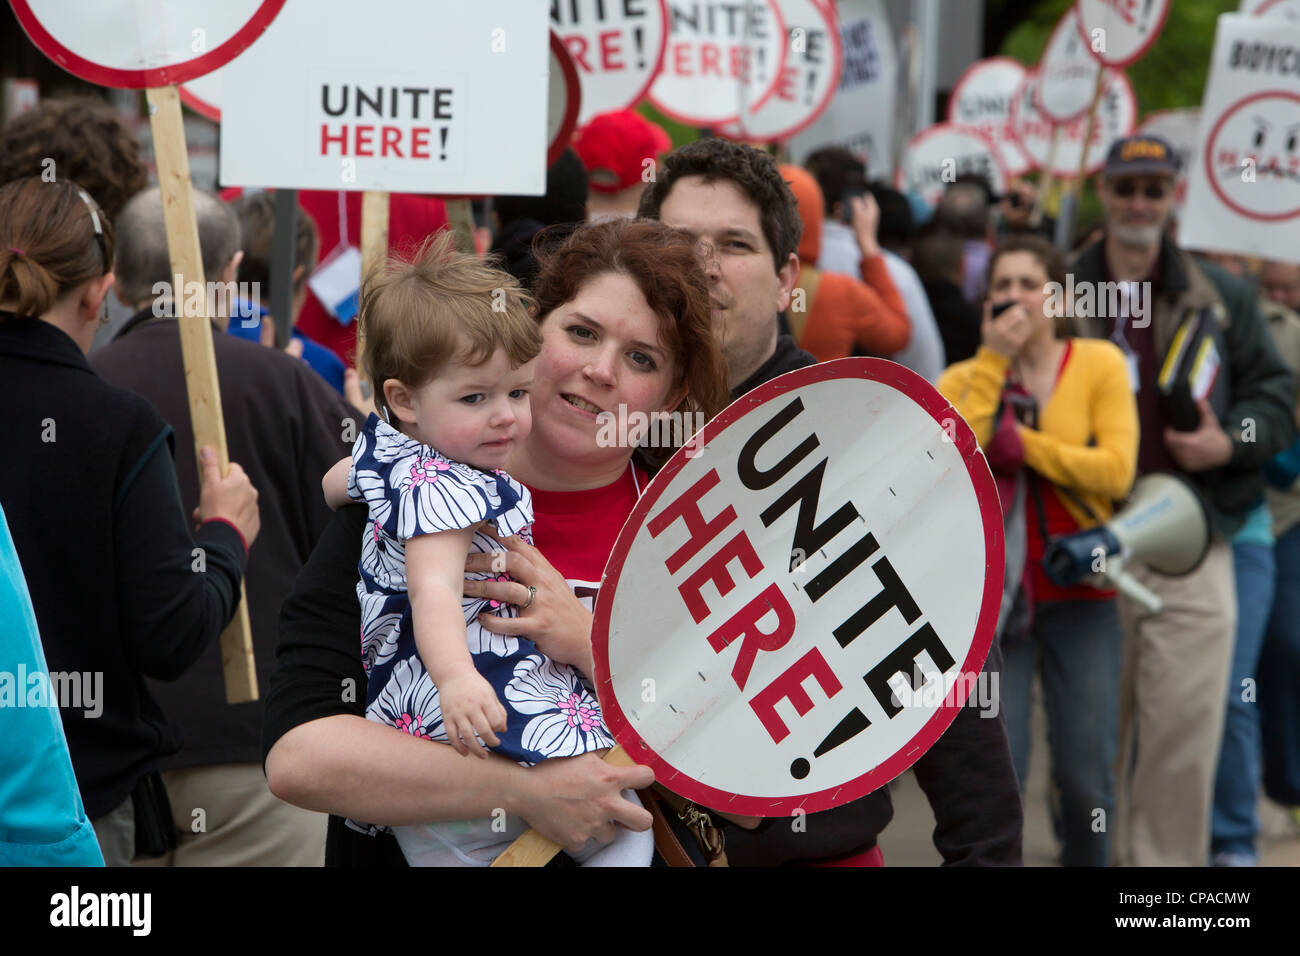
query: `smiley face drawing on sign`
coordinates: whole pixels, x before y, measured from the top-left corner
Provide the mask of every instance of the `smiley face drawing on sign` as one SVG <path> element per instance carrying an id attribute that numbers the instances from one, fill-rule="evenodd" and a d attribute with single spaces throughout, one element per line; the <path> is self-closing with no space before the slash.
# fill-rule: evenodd
<path id="1" fill-rule="evenodd" d="M 1208 136 L 1204 158 L 1208 179 L 1217 197 L 1233 211 L 1250 219 L 1263 222 L 1276 222 L 1300 216 L 1300 94 L 1281 91 L 1261 91 L 1241 100 L 1224 112 Z"/>

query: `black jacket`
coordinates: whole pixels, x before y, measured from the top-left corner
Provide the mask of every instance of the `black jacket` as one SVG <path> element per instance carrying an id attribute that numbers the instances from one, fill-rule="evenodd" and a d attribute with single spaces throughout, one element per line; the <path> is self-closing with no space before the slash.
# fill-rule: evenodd
<path id="1" fill-rule="evenodd" d="M 188 519 L 182 509 L 171 458 L 171 430 L 147 400 L 96 377 L 74 340 L 48 322 L 0 313 L 0 378 L 6 393 L 0 438 L 8 459 L 0 471 L 0 495 L 32 599 L 50 672 L 102 673 L 101 715 L 88 717 L 84 706 L 59 709 L 87 815 L 94 820 L 119 806 L 162 756 L 178 749 L 182 738 L 145 687 L 144 676 L 173 681 L 201 654 L 232 617 L 247 556 L 239 534 L 228 524 L 211 520 L 192 539 Z M 204 571 L 200 571 L 196 544 L 202 551 Z"/>
<path id="2" fill-rule="evenodd" d="M 270 348 L 221 333 L 214 326 L 213 343 L 229 457 L 240 464 L 259 493 L 260 531 L 249 558 L 245 587 L 258 683 L 263 688 L 271 673 L 281 603 L 330 518 L 319 482 L 330 466 L 350 454 L 352 442 L 364 419 L 302 361 Z M 198 504 L 199 486 L 177 320 L 154 317 L 148 311 L 133 316 L 110 345 L 91 354 L 90 365 L 107 381 L 142 394 L 174 429 L 177 451 L 175 467 L 185 514 Z M 184 747 L 160 764 L 164 769 L 259 761 L 262 701 L 228 704 L 225 698 L 220 647 L 213 643 L 179 681 L 149 687 L 169 717 L 184 729 Z"/>

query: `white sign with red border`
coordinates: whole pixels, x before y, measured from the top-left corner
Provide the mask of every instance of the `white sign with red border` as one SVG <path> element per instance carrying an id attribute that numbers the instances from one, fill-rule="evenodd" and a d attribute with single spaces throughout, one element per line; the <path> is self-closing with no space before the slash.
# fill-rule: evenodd
<path id="1" fill-rule="evenodd" d="M 719 134 L 742 141 L 785 141 L 814 123 L 830 103 L 838 86 L 842 59 L 838 26 L 833 9 L 828 10 L 814 0 L 777 0 L 789 37 L 789 50 L 785 68 L 773 89 L 765 100 L 748 108 L 737 121 L 718 127 Z"/>
<path id="2" fill-rule="evenodd" d="M 841 0 L 836 6 L 842 55 L 839 83 L 827 107 L 815 121 L 791 140 L 790 153 L 801 161 L 814 150 L 829 145 L 842 146 L 864 158 L 871 178 L 890 179 L 894 170 L 894 143 L 898 80 L 898 59 L 889 18 L 881 0 Z"/>
<path id="3" fill-rule="evenodd" d="M 1180 242 L 1188 247 L 1300 262 L 1300 96 L 1295 83 L 1300 64 L 1300 26 L 1278 18 L 1225 14 L 1219 18 L 1180 233 Z"/>
<path id="4" fill-rule="evenodd" d="M 940 122 L 917 134 L 905 148 L 895 175 L 895 187 L 901 191 L 914 192 L 933 208 L 949 185 L 963 174 L 977 174 L 986 178 L 995 193 L 1000 195 L 1007 189 L 1008 177 L 995 146 L 978 128 Z"/>
<path id="5" fill-rule="evenodd" d="M 1242 0 L 1239 10 L 1240 13 L 1262 16 L 1281 16 L 1293 22 L 1300 23 L 1300 0 Z"/>
<path id="6" fill-rule="evenodd" d="M 496 0 L 491 4 L 466 4 L 457 0 L 370 0 L 361 17 L 353 0 L 315 0 L 288 4 L 263 37 L 236 60 L 222 78 L 221 180 L 228 185 L 445 194 L 543 194 L 546 168 L 549 29 L 547 8 L 533 0 Z"/>
<path id="7" fill-rule="evenodd" d="M 632 759 L 654 768 L 658 783 L 710 808 L 757 816 L 789 815 L 835 807 L 873 791 L 912 765 L 947 728 L 974 687 L 996 628 L 1004 563 L 1001 514 L 991 474 L 968 426 L 932 386 L 903 366 L 877 359 L 845 359 L 788 373 L 747 394 L 706 426 L 697 445 L 679 452 L 649 486 L 620 534 L 597 598 L 593 642 L 597 686 L 606 723 Z"/>
<path id="8" fill-rule="evenodd" d="M 1088 118 L 1086 114 L 1066 124 L 1056 125 L 1037 108 L 1037 72 L 1030 71 L 1012 103 L 1012 124 L 1019 143 L 1038 169 L 1046 169 L 1050 158 L 1052 176 L 1077 177 L 1083 158 L 1083 141 L 1087 134 Z M 1130 135 L 1136 126 L 1137 102 L 1131 85 L 1123 71 L 1109 71 L 1097 109 L 1085 175 L 1092 175 L 1100 170 L 1113 143 Z M 1054 132 L 1060 129 L 1054 154 L 1052 146 Z"/>
<path id="9" fill-rule="evenodd" d="M 208 72 L 230 61 L 260 36 L 284 6 L 284 0 L 106 0 L 95 2 L 69 2 L 65 0 L 10 0 L 17 19 L 36 46 L 64 69 L 90 82 L 111 87 L 142 89 L 176 84 Z"/>
<path id="10" fill-rule="evenodd" d="M 744 108 L 762 103 L 773 91 L 785 66 L 787 54 L 787 30 L 775 0 L 704 0 L 700 2 L 671 4 L 668 42 L 661 68 L 650 89 L 650 100 L 658 109 L 679 122 L 702 127 L 716 127 L 735 122 Z"/>
<path id="11" fill-rule="evenodd" d="M 1005 171 L 1010 176 L 1016 176 L 1033 169 L 1033 164 L 1019 145 L 1010 121 L 1011 104 L 1027 73 L 1026 67 L 1018 61 L 1008 57 L 997 56 L 977 61 L 964 72 L 953 89 L 948 102 L 948 122 L 977 128 L 994 144 Z"/>
<path id="12" fill-rule="evenodd" d="M 1098 62 L 1106 66 L 1121 68 L 1126 67 L 1141 58 L 1155 42 L 1164 26 L 1173 0 L 1076 0 L 1077 22 L 1081 38 Z"/>
<path id="13" fill-rule="evenodd" d="M 580 79 L 582 104 L 577 123 L 584 126 L 596 114 L 633 107 L 645 97 L 661 65 L 668 38 L 668 9 L 666 0 L 551 0 L 550 11 L 552 27 L 564 44 Z"/>
<path id="14" fill-rule="evenodd" d="M 1062 16 L 1052 31 L 1036 69 L 1041 79 L 1038 106 L 1042 113 L 1055 122 L 1065 123 L 1084 115 L 1091 106 L 1097 74 L 1101 68 L 1079 30 L 1077 9 L 1073 5 Z"/>

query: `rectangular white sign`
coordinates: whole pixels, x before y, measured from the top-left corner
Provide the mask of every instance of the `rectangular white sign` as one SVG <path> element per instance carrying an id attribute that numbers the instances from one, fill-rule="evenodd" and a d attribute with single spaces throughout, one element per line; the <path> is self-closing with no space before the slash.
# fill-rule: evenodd
<path id="1" fill-rule="evenodd" d="M 547 6 L 534 0 L 500 0 L 472 5 L 454 0 L 372 0 L 360 7 L 352 0 L 289 0 L 263 36 L 221 72 L 221 181 L 227 185 L 453 194 L 541 194 L 545 189 L 549 34 Z"/>
<path id="2" fill-rule="evenodd" d="M 1300 94 L 1300 27 L 1279 19 L 1227 14 L 1219 18 L 1195 149 L 1192 153 L 1186 207 L 1180 230 L 1179 244 L 1192 248 L 1300 262 Z"/>

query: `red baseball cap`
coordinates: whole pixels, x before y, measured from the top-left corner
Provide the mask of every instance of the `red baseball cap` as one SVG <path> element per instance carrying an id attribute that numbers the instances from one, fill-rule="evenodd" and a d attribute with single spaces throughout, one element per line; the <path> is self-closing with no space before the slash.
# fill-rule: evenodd
<path id="1" fill-rule="evenodd" d="M 671 140 L 665 130 L 632 110 L 619 110 L 596 115 L 583 127 L 579 129 L 571 145 L 580 158 L 588 173 L 590 189 L 598 192 L 613 194 L 642 183 L 646 159 L 656 160 L 671 147 Z"/>

